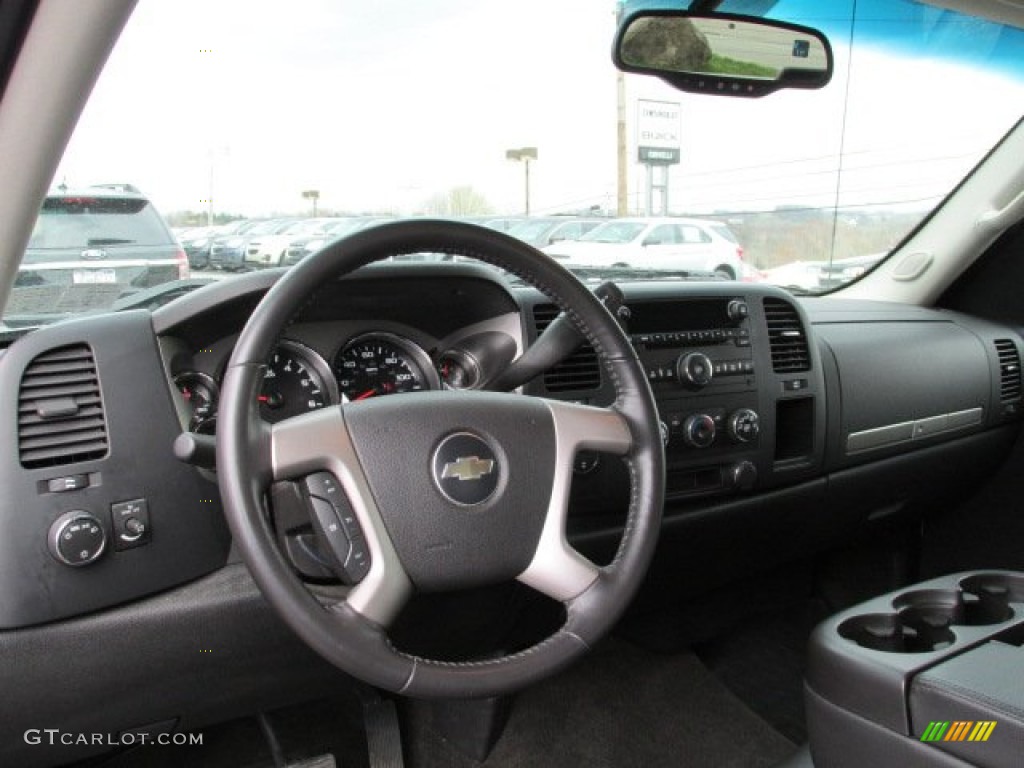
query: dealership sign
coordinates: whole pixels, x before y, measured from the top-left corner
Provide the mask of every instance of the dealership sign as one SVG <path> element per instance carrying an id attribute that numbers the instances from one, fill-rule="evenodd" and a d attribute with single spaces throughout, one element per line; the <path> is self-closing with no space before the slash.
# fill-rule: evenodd
<path id="1" fill-rule="evenodd" d="M 639 162 L 647 164 L 676 164 L 680 162 L 681 128 L 681 112 L 680 103 L 650 100 L 638 100 L 637 113 L 637 145 Z"/>

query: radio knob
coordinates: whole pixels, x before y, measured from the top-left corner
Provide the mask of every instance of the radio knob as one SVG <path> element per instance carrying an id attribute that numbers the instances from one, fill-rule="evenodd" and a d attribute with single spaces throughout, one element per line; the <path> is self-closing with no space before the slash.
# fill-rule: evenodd
<path id="1" fill-rule="evenodd" d="M 700 389 L 705 387 L 711 382 L 713 374 L 713 363 L 707 355 L 699 352 L 691 352 L 680 357 L 677 363 L 677 375 L 680 382 L 686 387 L 692 389 Z"/>
<path id="2" fill-rule="evenodd" d="M 740 408 L 729 416 L 727 423 L 727 431 L 730 438 L 736 442 L 745 443 L 753 441 L 759 433 L 759 415 L 750 408 Z"/>
<path id="3" fill-rule="evenodd" d="M 711 416 L 704 414 L 693 414 L 686 418 L 682 427 L 682 434 L 684 442 L 694 448 L 703 449 L 713 445 L 716 435 L 716 428 L 714 420 Z"/>
<path id="4" fill-rule="evenodd" d="M 738 299 L 733 299 L 728 303 L 726 311 L 728 319 L 737 324 L 749 316 L 749 308 L 745 301 Z"/>

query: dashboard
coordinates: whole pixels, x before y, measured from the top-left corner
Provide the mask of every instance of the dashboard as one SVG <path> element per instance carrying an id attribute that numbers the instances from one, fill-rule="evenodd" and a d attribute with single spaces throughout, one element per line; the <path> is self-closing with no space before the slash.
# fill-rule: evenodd
<path id="1" fill-rule="evenodd" d="M 1006 455 L 1020 425 L 1020 338 L 1013 329 L 965 315 L 903 306 L 821 299 L 800 300 L 773 286 L 732 283 L 651 282 L 623 283 L 624 302 L 617 315 L 652 386 L 667 463 L 664 545 L 671 550 L 674 532 L 704 525 L 703 540 L 729 542 L 714 555 L 723 570 L 833 542 L 879 516 L 918 510 L 940 497 L 961 492 Z M 172 447 L 181 433 L 216 434 L 219 385 L 240 329 L 280 273 L 269 270 L 204 287 L 151 313 L 139 310 L 87 318 L 40 329 L 12 345 L 0 360 L 0 386 L 18 394 L 18 409 L 5 414 L 0 480 L 9 490 L 0 508 L 7 535 L 0 540 L 0 630 L 37 625 L 114 606 L 180 585 L 223 567 L 230 557 L 230 540 L 220 509 L 215 473 L 176 460 Z M 272 355 L 254 408 L 270 424 L 309 410 L 420 391 L 482 388 L 535 341 L 560 312 L 543 294 L 478 265 L 414 263 L 376 266 L 321 288 L 284 330 Z M 585 451 L 576 457 L 568 521 L 572 543 L 599 562 L 615 554 L 629 495 L 628 469 L 613 457 Z M 523 394 L 609 406 L 615 397 L 592 348 L 585 344 L 521 388 Z M 297 521 L 287 493 L 274 493 L 271 514 L 296 569 L 312 581 L 333 579 L 307 522 Z M 712 570 L 698 553 L 672 568 Z M 964 468 L 957 476 L 942 470 L 951 461 Z"/>
<path id="2" fill-rule="evenodd" d="M 11 689 L 22 693 L 0 705 L 0 736 L 10 743 L 54 714 L 53 690 L 72 690 L 60 720 L 86 733 L 161 723 L 190 727 L 239 715 L 232 699 L 253 707 L 253 681 L 297 697 L 345 683 L 278 621 L 234 553 L 221 508 L 216 471 L 177 459 L 176 442 L 216 434 L 219 384 L 241 328 L 280 273 L 267 270 L 208 285 L 152 311 L 128 310 L 56 324 L 25 334 L 0 354 L 0 391 L 10 394 L 0 417 L 0 643 L 9 657 L 26 661 L 7 670 Z M 666 498 L 657 553 L 632 609 L 640 614 L 652 603 L 701 597 L 779 564 L 804 561 L 816 551 L 840 547 L 894 520 L 917 524 L 971 496 L 1013 453 L 1020 429 L 1022 386 L 1018 329 L 968 314 L 893 304 L 800 298 L 763 284 L 664 282 L 622 283 L 623 303 L 616 312 L 655 394 L 666 459 Z M 470 389 L 484 385 L 531 346 L 560 313 L 548 298 L 489 269 L 463 263 L 377 265 L 321 288 L 283 330 L 254 406 L 268 422 L 323 407 L 362 408 L 364 401 L 425 389 Z M 612 562 L 622 536 L 630 489 L 628 468 L 613 455 L 583 452 L 575 458 L 566 531 L 573 546 L 597 564 Z M 436 594 L 396 626 L 396 639 L 431 656 L 448 652 L 460 632 L 485 626 L 499 646 L 523 623 L 559 619 L 509 584 L 503 599 L 478 598 L 467 622 L 438 622 Z M 284 555 L 315 590 L 344 590 L 325 561 L 297 482 L 273 486 L 266 509 Z M 523 395 L 608 406 L 615 396 L 592 348 L 585 344 L 520 388 Z M 107 708 L 80 708 L 80 700 L 109 701 Z M 207 691 L 227 692 L 211 706 Z"/>

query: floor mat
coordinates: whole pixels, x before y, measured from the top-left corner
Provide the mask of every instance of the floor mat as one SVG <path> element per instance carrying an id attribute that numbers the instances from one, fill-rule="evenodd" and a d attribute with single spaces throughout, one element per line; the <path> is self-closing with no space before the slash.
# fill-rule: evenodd
<path id="1" fill-rule="evenodd" d="M 557 677 L 518 696 L 505 732 L 485 764 L 489 768 L 568 766 L 635 768 L 756 768 L 776 765 L 795 751 L 795 746 L 753 713 L 712 675 L 692 653 L 661 654 L 645 651 L 619 640 L 605 643 L 583 661 Z M 425 708 L 414 703 L 407 725 L 407 764 L 415 768 L 469 768 L 478 764 L 456 751 L 429 727 Z"/>
<path id="2" fill-rule="evenodd" d="M 763 617 L 736 628 L 720 639 L 697 647 L 699 657 L 725 685 L 753 711 L 794 743 L 804 743 L 807 739 L 804 708 L 803 685 L 807 645 L 812 628 L 828 613 L 823 605 L 815 601 L 808 601 L 805 605 L 794 608 L 779 616 Z"/>

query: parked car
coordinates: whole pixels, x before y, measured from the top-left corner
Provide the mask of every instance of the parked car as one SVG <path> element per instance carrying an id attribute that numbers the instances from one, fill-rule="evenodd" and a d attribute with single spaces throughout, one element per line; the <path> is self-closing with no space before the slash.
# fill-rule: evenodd
<path id="1" fill-rule="evenodd" d="M 63 189 L 48 195 L 43 202 L 18 272 L 17 283 L 21 287 L 36 286 L 40 289 L 32 294 L 19 293 L 14 301 L 21 301 L 26 312 L 44 312 L 56 306 L 77 310 L 109 304 L 110 300 L 141 289 L 189 277 L 189 265 L 186 255 L 160 214 L 146 197 L 133 188 L 92 187 L 78 191 Z"/>
<path id="2" fill-rule="evenodd" d="M 222 228 L 215 226 L 195 227 L 184 230 L 177 236 L 188 258 L 189 264 L 192 269 L 204 269 L 209 266 L 210 252 L 213 240 L 218 234 L 222 234 Z"/>
<path id="3" fill-rule="evenodd" d="M 317 218 L 295 221 L 277 233 L 265 234 L 254 234 L 247 244 L 244 262 L 247 267 L 260 268 L 282 265 L 289 248 L 293 242 L 309 237 L 316 237 L 324 233 L 338 219 L 326 218 Z"/>
<path id="4" fill-rule="evenodd" d="M 210 250 L 210 267 L 226 271 L 240 271 L 246 268 L 245 260 L 250 241 L 257 237 L 277 234 L 293 224 L 297 220 L 293 218 L 277 218 L 265 220 L 252 220 L 238 227 L 233 233 L 219 236 L 213 241 Z"/>
<path id="5" fill-rule="evenodd" d="M 525 219 L 517 223 L 508 229 L 508 234 L 532 245 L 538 248 L 542 248 L 563 241 L 577 240 L 602 223 L 606 223 L 608 219 L 596 219 L 569 217 L 544 217 Z"/>
<path id="6" fill-rule="evenodd" d="M 727 225 L 712 220 L 675 218 L 623 218 L 602 223 L 574 241 L 563 241 L 542 250 L 569 265 L 592 266 L 614 266 L 650 269 L 676 269 L 719 273 L 730 279 L 736 279 L 741 273 L 743 250 Z"/>
<path id="7" fill-rule="evenodd" d="M 320 233 L 297 238 L 291 242 L 282 261 L 282 266 L 292 266 L 298 263 L 304 258 L 341 238 L 367 227 L 387 221 L 387 217 L 369 216 L 356 216 L 358 217 L 342 218 L 327 226 Z"/>

